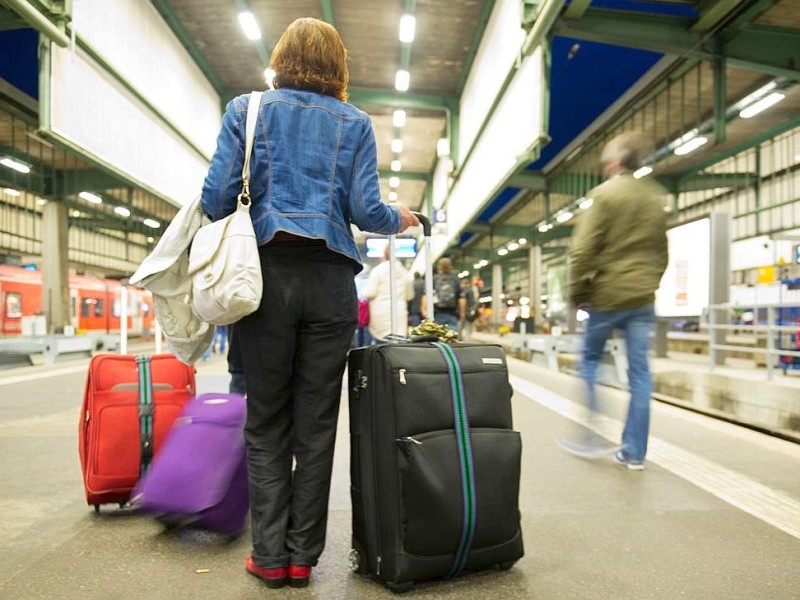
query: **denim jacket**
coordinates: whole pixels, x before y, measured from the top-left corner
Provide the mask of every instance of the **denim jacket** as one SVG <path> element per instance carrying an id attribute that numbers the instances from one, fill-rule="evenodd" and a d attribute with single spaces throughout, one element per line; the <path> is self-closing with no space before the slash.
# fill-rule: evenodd
<path id="1" fill-rule="evenodd" d="M 264 93 L 259 113 L 251 164 L 251 215 L 259 246 L 268 243 L 278 230 L 305 237 L 324 240 L 329 248 L 352 259 L 356 273 L 362 269 L 360 255 L 352 234 L 351 223 L 366 231 L 383 234 L 397 233 L 402 223 L 399 208 L 382 203 L 380 195 L 375 138 L 369 116 L 351 105 L 326 95 L 294 89 L 279 89 Z M 214 221 L 233 213 L 241 188 L 241 172 L 244 153 L 245 127 L 249 95 L 240 95 L 227 105 L 213 158 L 203 186 L 201 201 L 203 209 Z"/>

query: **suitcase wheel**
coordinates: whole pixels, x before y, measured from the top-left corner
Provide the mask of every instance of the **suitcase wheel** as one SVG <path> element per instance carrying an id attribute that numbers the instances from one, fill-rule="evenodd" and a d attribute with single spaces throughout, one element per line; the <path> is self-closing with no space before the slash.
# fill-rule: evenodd
<path id="1" fill-rule="evenodd" d="M 349 553 L 348 558 L 349 565 L 352 572 L 361 575 L 365 575 L 366 573 L 364 567 L 361 560 L 361 556 L 357 548 L 352 548 Z"/>
<path id="2" fill-rule="evenodd" d="M 502 562 L 497 565 L 499 569 L 504 571 L 510 569 L 515 565 L 516 561 L 509 561 L 505 562 Z"/>
<path id="3" fill-rule="evenodd" d="M 98 504 L 94 504 L 94 512 L 95 514 L 99 514 L 100 512 L 100 505 Z"/>

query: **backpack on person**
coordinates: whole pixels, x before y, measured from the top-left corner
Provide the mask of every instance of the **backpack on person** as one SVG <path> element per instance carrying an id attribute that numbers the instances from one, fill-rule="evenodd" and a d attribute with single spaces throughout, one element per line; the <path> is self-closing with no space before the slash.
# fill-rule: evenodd
<path id="1" fill-rule="evenodd" d="M 457 304 L 459 282 L 455 276 L 442 274 L 440 275 L 435 275 L 433 283 L 434 289 L 434 303 L 437 308 L 447 310 L 456 308 Z"/>

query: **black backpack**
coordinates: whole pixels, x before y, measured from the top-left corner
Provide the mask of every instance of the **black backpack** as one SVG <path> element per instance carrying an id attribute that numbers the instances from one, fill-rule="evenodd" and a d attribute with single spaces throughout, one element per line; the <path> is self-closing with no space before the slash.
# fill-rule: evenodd
<path id="1" fill-rule="evenodd" d="M 456 308 L 457 303 L 459 282 L 456 277 L 449 275 L 435 275 L 433 284 L 434 290 L 434 294 L 435 306 L 441 309 L 452 309 Z"/>

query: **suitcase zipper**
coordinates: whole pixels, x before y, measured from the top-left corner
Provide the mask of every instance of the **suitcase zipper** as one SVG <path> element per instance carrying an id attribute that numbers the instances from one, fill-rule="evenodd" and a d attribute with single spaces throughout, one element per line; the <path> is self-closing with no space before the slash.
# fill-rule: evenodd
<path id="1" fill-rule="evenodd" d="M 400 384 L 405 385 L 407 385 L 406 376 L 405 378 L 406 369 L 403 368 L 399 370 L 399 380 Z"/>
<path id="2" fill-rule="evenodd" d="M 423 445 L 421 444 L 424 443 L 412 437 L 408 436 L 406 437 L 396 438 L 396 440 L 394 441 L 400 442 L 411 443 L 419 445 Z"/>

